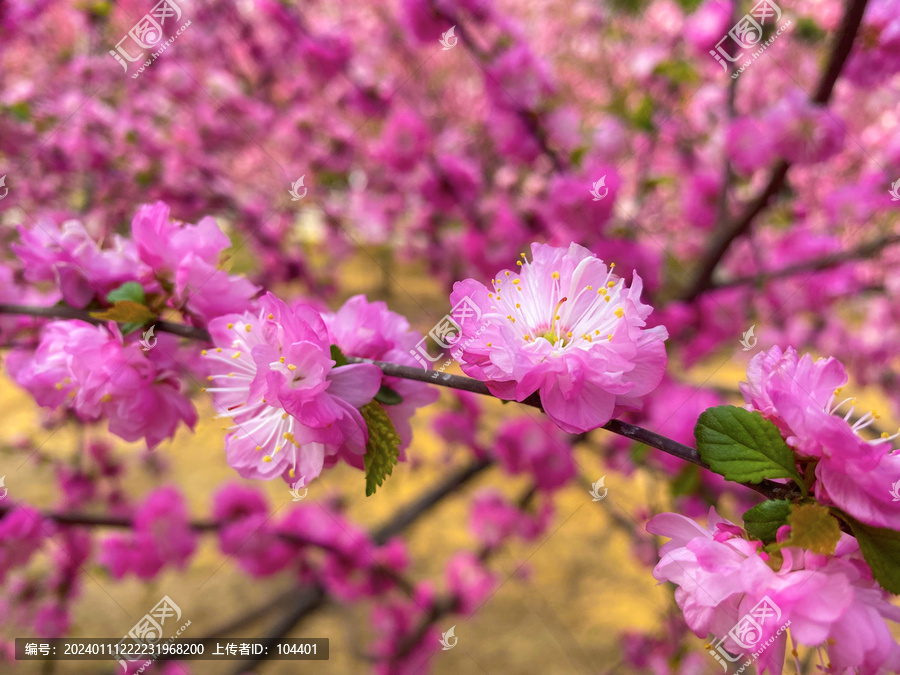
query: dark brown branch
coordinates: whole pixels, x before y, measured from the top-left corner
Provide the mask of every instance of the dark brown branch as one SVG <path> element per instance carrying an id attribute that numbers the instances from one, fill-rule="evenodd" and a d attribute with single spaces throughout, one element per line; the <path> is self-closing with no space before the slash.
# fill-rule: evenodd
<path id="1" fill-rule="evenodd" d="M 0 304 L 0 314 L 13 314 L 47 318 L 71 320 L 79 320 L 96 325 L 104 325 L 109 321 L 92 317 L 89 311 L 81 309 L 65 306 L 39 307 L 10 304 Z M 208 332 L 204 329 L 183 324 L 159 320 L 149 322 L 145 325 L 154 325 L 156 330 L 206 342 L 210 342 L 211 338 Z"/>
<path id="2" fill-rule="evenodd" d="M 755 217 L 766 208 L 770 201 L 784 187 L 791 164 L 781 159 L 773 170 L 767 183 L 759 195 L 748 204 L 743 213 L 716 233 L 698 264 L 698 270 L 693 280 L 681 299 L 685 301 L 691 301 L 710 288 L 713 275 L 719 263 L 734 241 L 748 232 Z M 867 5 L 867 0 L 848 0 L 847 7 L 826 67 L 811 99 L 813 103 L 824 106 L 829 102 L 836 82 L 845 64 L 853 45 Z"/>

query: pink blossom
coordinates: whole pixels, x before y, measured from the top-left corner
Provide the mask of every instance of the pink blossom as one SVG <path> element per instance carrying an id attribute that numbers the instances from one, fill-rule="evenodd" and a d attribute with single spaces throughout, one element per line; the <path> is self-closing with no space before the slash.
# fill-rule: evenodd
<path id="1" fill-rule="evenodd" d="M 218 385 L 208 389 L 214 396 L 220 411 L 233 419 L 232 432 L 226 435 L 226 453 L 229 464 L 243 477 L 270 480 L 280 475 L 290 482 L 298 478 L 306 484 L 319 475 L 326 464 L 330 465 L 342 458 L 361 469 L 368 435 L 366 425 L 358 409 L 370 401 L 381 387 L 382 373 L 377 366 L 366 364 L 352 364 L 336 368 L 331 358 L 326 326 L 321 316 L 309 307 L 301 306 L 292 311 L 271 293 L 260 300 L 259 314 L 227 315 L 210 322 L 209 329 L 216 347 L 203 352 L 212 374 L 207 378 Z"/>
<path id="2" fill-rule="evenodd" d="M 819 428 L 818 439 L 822 445 L 822 456 L 816 466 L 817 483 L 814 490 L 817 498 L 824 503 L 836 506 L 862 522 L 874 526 L 900 530 L 900 505 L 893 495 L 895 486 L 900 486 L 900 453 L 894 451 L 890 443 L 873 443 L 860 438 L 843 419 L 832 416 Z"/>
<path id="3" fill-rule="evenodd" d="M 900 20 L 896 0 L 873 0 L 866 8 L 863 24 L 860 28 L 860 39 L 856 40 L 845 70 L 848 78 L 861 87 L 877 87 L 891 78 L 900 68 Z"/>
<path id="4" fill-rule="evenodd" d="M 171 355 L 177 346 L 177 339 L 169 335 L 159 337 L 156 348 L 145 353 L 135 339 L 126 345 L 117 326 L 111 322 L 107 328 L 76 320 L 52 322 L 42 330 L 40 342 L 33 354 L 18 350 L 9 357 L 8 366 L 13 378 L 34 397 L 38 404 L 53 409 L 64 406 L 75 411 L 83 421 L 108 418 L 110 431 L 129 442 L 144 438 L 150 448 L 173 436 L 181 421 L 193 428 L 198 416 L 189 399 L 182 393 L 178 373 L 171 366 Z"/>
<path id="5" fill-rule="evenodd" d="M 716 222 L 721 179 L 713 170 L 702 170 L 691 175 L 682 197 L 682 207 L 686 221 L 702 229 L 710 229 Z"/>
<path id="6" fill-rule="evenodd" d="M 353 51 L 353 47 L 350 41 L 346 36 L 339 33 L 332 34 L 321 34 L 314 36 L 305 36 L 300 43 L 300 54 L 307 65 L 308 72 L 319 80 L 324 81 L 332 79 L 346 68 L 351 58 Z"/>
<path id="7" fill-rule="evenodd" d="M 832 357 L 814 361 L 808 353 L 800 357 L 791 346 L 783 352 L 777 345 L 766 352 L 759 352 L 749 363 L 747 369 L 747 382 L 739 385 L 748 408 L 757 410 L 777 425 L 789 443 L 802 454 L 816 456 L 820 454 L 815 435 L 822 413 L 832 400 L 836 390 L 847 382 L 847 374 L 842 364 Z"/>
<path id="8" fill-rule="evenodd" d="M 787 161 L 799 164 L 811 164 L 821 162 L 831 157 L 840 151 L 843 145 L 845 133 L 842 124 L 834 112 L 812 103 L 802 90 L 794 89 L 768 110 L 763 119 L 773 146 Z"/>
<path id="9" fill-rule="evenodd" d="M 438 3 L 434 3 L 430 0 L 402 0 L 402 10 L 399 15 L 405 28 L 418 43 L 431 43 L 440 40 L 442 33 L 446 31 L 451 27 L 452 23 L 439 13 Z"/>
<path id="10" fill-rule="evenodd" d="M 116 235 L 112 235 L 113 248 L 101 250 L 79 221 L 66 221 L 61 227 L 44 220 L 32 228 L 18 227 L 21 243 L 12 245 L 12 249 L 23 263 L 25 279 L 32 282 L 51 281 L 57 284 L 66 303 L 75 307 L 85 307 L 96 295 L 104 299 L 107 293 L 127 281 L 136 281 L 146 269 L 138 259 L 134 244 Z"/>
<path id="11" fill-rule="evenodd" d="M 167 564 L 183 569 L 195 550 L 197 536 L 190 527 L 186 505 L 180 492 L 172 487 L 163 487 L 150 493 L 136 511 L 133 518 L 133 531 L 125 535 L 113 535 L 101 542 L 101 550 L 97 560 L 109 567 L 111 574 L 117 579 L 129 574 L 133 574 L 142 579 L 153 579 Z"/>
<path id="12" fill-rule="evenodd" d="M 554 90 L 551 74 L 547 64 L 532 52 L 525 42 L 517 42 L 501 53 L 486 70 L 485 89 L 493 104 L 501 109 L 520 110 L 536 110 L 544 98 L 552 94 Z"/>
<path id="13" fill-rule="evenodd" d="M 169 206 L 162 202 L 139 207 L 132 221 L 132 235 L 142 261 L 151 267 L 156 275 L 167 277 L 174 283 L 175 302 L 189 313 L 206 322 L 217 316 L 230 312 L 241 312 L 250 308 L 250 300 L 260 289 L 243 277 L 229 275 L 218 268 L 220 253 L 232 244 L 211 217 L 205 217 L 194 226 L 170 220 Z"/>
<path id="14" fill-rule="evenodd" d="M 323 318 L 328 329 L 331 343 L 337 345 L 346 356 L 350 356 L 417 367 L 417 361 L 410 353 L 422 338 L 421 334 L 411 329 L 406 318 L 389 310 L 384 302 L 369 302 L 362 294 L 351 298 L 333 314 L 325 314 Z M 383 407 L 401 438 L 400 461 L 405 460 L 405 451 L 412 439 L 411 419 L 417 409 L 433 403 L 439 396 L 437 389 L 429 384 L 402 378 L 382 376 L 382 386 L 387 387 L 401 396 L 403 402 Z"/>
<path id="15" fill-rule="evenodd" d="M 519 272 L 501 270 L 490 291 L 472 278 L 455 284 L 450 300 L 454 307 L 465 301 L 481 313 L 480 321 L 466 321 L 462 327 L 460 364 L 464 372 L 486 382 L 492 393 L 500 398 L 521 401 L 538 391 L 545 411 L 562 430 L 575 434 L 604 425 L 617 411 L 640 408 L 640 398 L 653 390 L 662 378 L 666 363 L 664 343 L 667 333 L 664 327 L 645 329 L 645 321 L 653 309 L 640 302 L 641 280 L 635 273 L 631 289 L 602 262 L 576 243 L 565 249 L 533 243 L 533 262 L 523 261 Z"/>
<path id="16" fill-rule="evenodd" d="M 434 602 L 434 591 L 426 584 L 418 584 L 411 599 L 395 600 L 376 604 L 372 611 L 371 623 L 377 635 L 372 647 L 378 659 L 374 668 L 375 675 L 419 675 L 427 669 L 427 663 L 440 647 L 440 633 L 434 625 L 429 625 L 419 641 L 402 657 L 399 653 L 407 637 L 412 635 Z"/>
<path id="17" fill-rule="evenodd" d="M 453 393 L 455 401 L 453 408 L 437 413 L 434 418 L 433 423 L 434 431 L 447 443 L 458 443 L 470 448 L 476 448 L 477 444 L 475 434 L 481 414 L 481 408 L 476 394 L 456 389 Z"/>
<path id="18" fill-rule="evenodd" d="M 731 121 L 725 132 L 725 148 L 727 156 L 737 170 L 742 173 L 749 174 L 771 163 L 774 149 L 770 141 L 764 124 L 755 118 L 748 116 L 737 118 Z"/>
<path id="19" fill-rule="evenodd" d="M 809 353 L 799 357 L 792 347 L 783 352 L 777 346 L 755 356 L 748 366 L 748 382 L 740 385 L 749 409 L 756 409 L 776 424 L 790 445 L 803 457 L 817 459 L 815 493 L 823 502 L 837 506 L 861 521 L 874 526 L 900 529 L 900 511 L 892 497 L 892 486 L 900 480 L 900 454 L 894 452 L 887 433 L 883 437 L 869 441 L 862 438 L 859 434 L 874 421 L 875 415 L 868 413 L 851 425 L 848 421 L 857 401 L 851 398 L 837 401 L 847 375 L 842 364 L 834 358 L 813 360 Z M 851 409 L 843 417 L 836 414 L 848 403 Z"/>
<path id="20" fill-rule="evenodd" d="M 26 506 L 16 506 L 12 510 L 0 515 L 0 584 L 5 580 L 7 572 L 14 568 L 27 564 L 33 554 L 41 548 L 45 538 L 52 535 L 52 529 L 48 523 L 44 523 L 41 514 L 33 508 Z"/>
<path id="21" fill-rule="evenodd" d="M 686 20 L 682 35 L 696 50 L 705 54 L 710 50 L 714 49 L 717 43 L 725 37 L 732 23 L 731 10 L 731 3 L 714 0 L 705 0 Z M 722 68 L 708 55 L 709 62 L 718 69 Z"/>
<path id="22" fill-rule="evenodd" d="M 56 600 L 51 600 L 43 603 L 38 607 L 33 620 L 33 625 L 38 636 L 45 638 L 52 638 L 64 636 L 68 632 L 70 624 L 70 618 L 68 610 L 65 604 Z"/>
<path id="23" fill-rule="evenodd" d="M 476 165 L 469 159 L 453 155 L 443 154 L 436 159 L 435 166 L 422 185 L 421 190 L 422 194 L 431 204 L 435 209 L 445 212 L 454 209 L 454 207 L 467 205 L 475 199 L 481 184 L 481 177 Z"/>
<path id="24" fill-rule="evenodd" d="M 777 571 L 767 564 L 768 556 L 760 551 L 761 543 L 744 539 L 741 529 L 722 518 L 711 508 L 706 529 L 682 515 L 669 513 L 656 516 L 647 525 L 648 532 L 672 539 L 660 548 L 661 559 L 654 570 L 654 578 L 676 584 L 675 597 L 689 627 L 701 638 L 711 634 L 726 640 L 721 645 L 731 653 L 738 654 L 744 650 L 727 634 L 738 620 L 765 598 L 779 608 L 780 618 L 764 622 L 757 646 L 773 641 L 760 655 L 757 664 L 761 672 L 779 673 L 784 655 L 787 634 L 777 635 L 778 629 L 790 620 L 790 631 L 796 642 L 825 649 L 836 673 L 854 667 L 866 675 L 880 675 L 896 668 L 900 662 L 900 648 L 893 639 L 885 620 L 900 621 L 900 611 L 890 603 L 890 596 L 876 585 L 852 538 L 844 534 L 833 556 L 818 555 L 794 548 L 783 548 L 784 562 Z"/>
<path id="25" fill-rule="evenodd" d="M 496 587 L 496 578 L 474 554 L 467 552 L 461 552 L 453 556 L 448 562 L 446 568 L 446 573 L 448 589 L 456 598 L 458 611 L 464 615 L 471 615 L 486 601 Z"/>
<path id="26" fill-rule="evenodd" d="M 218 490 L 214 496 L 213 517 L 220 525 L 218 534 L 221 550 L 228 555 L 234 556 L 242 568 L 250 575 L 257 578 L 272 575 L 284 569 L 294 556 L 293 548 L 279 536 L 275 523 L 270 522 L 269 508 L 265 496 L 257 490 L 230 482 Z"/>
<path id="27" fill-rule="evenodd" d="M 479 543 L 488 547 L 496 547 L 518 532 L 522 516 L 521 512 L 496 490 L 491 490 L 480 493 L 474 497 L 471 505 L 469 526 Z"/>
<path id="28" fill-rule="evenodd" d="M 470 515 L 470 528 L 481 545 L 489 547 L 496 547 L 512 536 L 517 536 L 527 541 L 532 540 L 544 532 L 551 522 L 554 512 L 552 503 L 548 498 L 536 512 L 532 514 L 508 500 L 496 490 L 485 490 L 473 499 Z"/>
<path id="29" fill-rule="evenodd" d="M 542 418 L 536 419 L 526 417 L 505 422 L 498 432 L 495 444 L 496 455 L 504 469 L 511 474 L 526 473 L 531 477 L 537 487 L 544 490 L 554 490 L 562 487 L 577 475 L 576 465 L 572 457 L 572 449 L 567 437 L 553 424 Z"/>
<path id="30" fill-rule="evenodd" d="M 407 108 L 395 108 L 386 122 L 382 135 L 382 140 L 376 152 L 379 159 L 400 172 L 409 172 L 421 161 L 430 141 L 429 129 L 418 114 Z"/>

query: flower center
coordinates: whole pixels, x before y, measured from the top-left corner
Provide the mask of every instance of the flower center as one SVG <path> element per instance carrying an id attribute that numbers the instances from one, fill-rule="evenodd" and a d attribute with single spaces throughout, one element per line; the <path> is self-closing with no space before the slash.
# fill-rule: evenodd
<path id="1" fill-rule="evenodd" d="M 559 338 L 558 338 L 556 330 L 556 322 L 560 320 L 560 316 L 558 314 L 559 310 L 563 303 L 567 301 L 567 297 L 563 297 L 557 304 L 553 311 L 549 329 L 539 335 L 555 345 Z M 562 345 L 563 346 L 567 345 L 567 341 L 563 338 Z"/>

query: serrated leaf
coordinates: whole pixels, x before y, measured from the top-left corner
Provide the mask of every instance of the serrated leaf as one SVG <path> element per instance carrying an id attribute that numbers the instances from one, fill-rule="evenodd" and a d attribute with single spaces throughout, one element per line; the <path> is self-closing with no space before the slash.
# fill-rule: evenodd
<path id="1" fill-rule="evenodd" d="M 330 351 L 331 359 L 336 362 L 335 368 L 347 365 L 348 361 L 346 357 L 341 350 L 337 345 L 330 345 Z"/>
<path id="2" fill-rule="evenodd" d="M 151 310 L 143 304 L 127 300 L 115 302 L 113 307 L 104 311 L 96 311 L 90 313 L 93 318 L 124 323 L 137 323 L 142 325 L 155 318 L 155 316 Z"/>
<path id="3" fill-rule="evenodd" d="M 884 528 L 875 527 L 861 523 L 841 513 L 841 518 L 848 523 L 853 534 L 857 538 L 863 557 L 871 569 L 874 577 L 881 587 L 893 594 L 900 594 L 900 532 Z"/>
<path id="4" fill-rule="evenodd" d="M 107 294 L 107 302 L 114 303 L 121 301 L 129 301 L 144 304 L 146 299 L 143 287 L 138 282 L 127 282 Z"/>
<path id="5" fill-rule="evenodd" d="M 753 507 L 743 514 L 744 528 L 751 538 L 765 542 L 775 541 L 777 530 L 782 526 L 788 524 L 788 518 L 791 512 L 792 503 L 785 500 L 769 500 Z"/>
<path id="6" fill-rule="evenodd" d="M 718 406 L 707 410 L 701 414 L 694 431 L 698 450 L 704 462 L 714 471 L 732 481 L 757 483 L 767 478 L 791 478 L 802 486 L 803 482 L 796 468 L 794 454 L 784 441 L 775 425 L 757 413 L 733 406 Z"/>
<path id="7" fill-rule="evenodd" d="M 403 402 L 402 396 L 393 389 L 386 385 L 383 384 L 373 399 L 385 405 L 397 405 Z"/>
<path id="8" fill-rule="evenodd" d="M 359 409 L 367 425 L 369 438 L 366 447 L 364 461 L 366 476 L 366 495 L 371 496 L 383 483 L 387 476 L 391 475 L 393 467 L 399 459 L 399 451 L 400 437 L 383 407 L 374 400 Z"/>
<path id="9" fill-rule="evenodd" d="M 794 506 L 790 514 L 791 536 L 787 545 L 797 546 L 816 553 L 829 555 L 833 554 L 841 534 L 839 522 L 830 512 L 830 508 L 817 504 L 802 504 Z"/>

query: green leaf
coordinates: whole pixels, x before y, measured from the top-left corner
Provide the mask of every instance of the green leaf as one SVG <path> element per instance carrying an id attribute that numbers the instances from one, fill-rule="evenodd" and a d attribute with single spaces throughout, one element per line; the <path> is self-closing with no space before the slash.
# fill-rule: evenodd
<path id="1" fill-rule="evenodd" d="M 346 357 L 341 350 L 337 345 L 330 345 L 330 351 L 331 359 L 336 362 L 335 368 L 343 366 L 348 365 L 348 361 Z"/>
<path id="2" fill-rule="evenodd" d="M 829 555 L 833 554 L 841 534 L 839 522 L 830 512 L 830 508 L 817 504 L 800 504 L 793 507 L 790 515 L 791 535 L 790 539 L 785 545 L 797 546 L 816 553 Z"/>
<path id="3" fill-rule="evenodd" d="M 673 497 L 683 496 L 695 493 L 701 484 L 700 471 L 700 467 L 693 464 L 687 464 L 681 471 L 671 484 L 671 491 Z"/>
<path id="4" fill-rule="evenodd" d="M 127 282 L 107 294 L 107 302 L 114 303 L 121 301 L 130 301 L 145 305 L 145 296 L 143 287 L 138 282 Z"/>
<path id="5" fill-rule="evenodd" d="M 765 542 L 774 541 L 779 527 L 786 525 L 791 512 L 792 503 L 785 500 L 769 500 L 755 506 L 745 512 L 743 516 L 744 528 L 751 538 Z"/>
<path id="6" fill-rule="evenodd" d="M 383 483 L 387 476 L 391 475 L 393 466 L 398 462 L 400 438 L 384 409 L 377 401 L 371 401 L 361 408 L 360 411 L 367 425 L 369 437 L 364 458 L 366 477 L 366 495 L 371 496 Z"/>
<path id="7" fill-rule="evenodd" d="M 827 36 L 827 32 L 820 27 L 814 20 L 808 17 L 799 17 L 796 22 L 796 27 L 792 32 L 792 37 L 808 44 L 818 44 L 823 38 Z"/>
<path id="8" fill-rule="evenodd" d="M 676 59 L 674 60 L 664 61 L 659 63 L 654 70 L 654 74 L 665 77 L 674 84 L 691 83 L 695 82 L 699 80 L 697 73 L 688 61 Z"/>
<path id="9" fill-rule="evenodd" d="M 156 317 L 149 308 L 140 303 L 125 300 L 116 302 L 113 307 L 104 311 L 96 311 L 90 313 L 93 318 L 113 321 L 121 323 L 137 323 L 141 326 Z"/>
<path id="10" fill-rule="evenodd" d="M 397 405 L 403 402 L 402 396 L 393 389 L 386 385 L 383 384 L 373 399 L 385 405 Z"/>
<path id="11" fill-rule="evenodd" d="M 656 128 L 653 122 L 653 117 L 655 110 L 655 105 L 653 99 L 649 96 L 645 96 L 632 115 L 632 123 L 637 129 L 648 132 L 653 132 Z"/>
<path id="12" fill-rule="evenodd" d="M 30 103 L 23 101 L 14 104 L 9 107 L 9 110 L 16 119 L 20 121 L 28 121 L 31 116 L 31 112 Z"/>
<path id="13" fill-rule="evenodd" d="M 864 558 L 871 569 L 874 577 L 883 588 L 892 594 L 900 594 L 900 532 L 884 528 L 875 527 L 858 522 L 845 514 L 841 514 L 842 519 L 846 521 L 857 540 Z"/>
<path id="14" fill-rule="evenodd" d="M 570 163 L 579 168 L 583 159 L 587 152 L 588 148 L 587 146 L 581 146 L 573 150 L 570 154 Z"/>
<path id="15" fill-rule="evenodd" d="M 793 452 L 785 443 L 775 425 L 758 414 L 733 406 L 718 406 L 707 410 L 701 414 L 694 431 L 698 450 L 704 462 L 715 472 L 732 481 L 757 483 L 766 478 L 792 478 L 801 486 L 805 485 L 796 468 Z"/>

